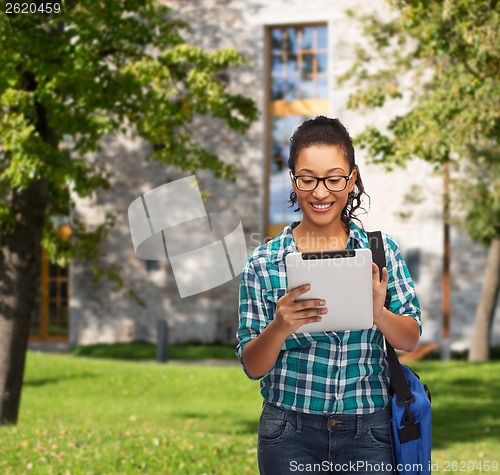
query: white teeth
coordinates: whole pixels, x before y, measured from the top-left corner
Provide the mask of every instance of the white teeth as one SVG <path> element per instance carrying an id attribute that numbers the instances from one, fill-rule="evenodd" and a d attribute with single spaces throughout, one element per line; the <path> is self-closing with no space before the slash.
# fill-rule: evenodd
<path id="1" fill-rule="evenodd" d="M 324 205 L 320 205 L 312 203 L 311 203 L 314 208 L 321 209 L 326 209 L 332 206 L 332 203 Z"/>

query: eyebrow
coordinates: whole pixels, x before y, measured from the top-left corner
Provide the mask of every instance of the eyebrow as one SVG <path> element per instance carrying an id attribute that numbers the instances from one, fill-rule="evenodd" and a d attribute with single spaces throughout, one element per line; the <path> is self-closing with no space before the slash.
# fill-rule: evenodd
<path id="1" fill-rule="evenodd" d="M 344 171 L 344 169 L 340 167 L 334 167 L 336 168 L 331 168 L 327 170 L 327 173 L 334 172 L 332 171 L 339 170 Z M 300 170 L 297 173 L 305 171 L 304 172 L 314 173 L 314 171 L 310 169 L 304 168 Z"/>

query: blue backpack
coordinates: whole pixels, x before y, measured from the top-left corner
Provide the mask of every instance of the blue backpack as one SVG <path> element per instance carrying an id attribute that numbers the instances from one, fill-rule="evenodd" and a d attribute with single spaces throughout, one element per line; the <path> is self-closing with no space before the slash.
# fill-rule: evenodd
<path id="1" fill-rule="evenodd" d="M 392 415 L 390 424 L 391 428 L 394 462 L 394 472 L 400 475 L 427 475 L 431 473 L 432 420 L 430 391 L 420 380 L 419 376 L 407 366 L 400 363 L 393 347 L 386 340 L 387 356 L 391 375 Z M 381 232 L 367 232 L 374 261 L 381 271 L 386 264 L 385 254 Z M 390 296 L 389 293 L 386 297 L 385 307 L 389 308 Z"/>

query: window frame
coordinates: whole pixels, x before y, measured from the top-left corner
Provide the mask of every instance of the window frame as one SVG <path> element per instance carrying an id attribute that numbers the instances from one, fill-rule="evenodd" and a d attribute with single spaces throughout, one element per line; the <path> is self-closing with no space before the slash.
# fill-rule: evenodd
<path id="1" fill-rule="evenodd" d="M 297 115 L 307 117 L 311 117 L 323 114 L 328 116 L 329 108 L 330 76 L 329 32 L 329 22 L 318 22 L 293 23 L 266 25 L 265 30 L 265 127 L 265 138 L 264 142 L 265 152 L 265 167 L 263 172 L 264 180 L 264 219 L 265 241 L 280 233 L 288 223 L 270 224 L 270 190 L 272 151 L 272 135 L 273 119 L 277 117 L 284 117 Z M 273 82 L 272 71 L 272 33 L 274 29 L 306 28 L 308 27 L 325 27 L 327 32 L 327 44 L 326 48 L 327 62 L 326 76 L 327 80 L 327 96 L 323 98 L 304 98 L 291 100 L 281 99 L 272 100 L 272 86 Z M 310 51 L 323 51 L 313 49 Z"/>
<path id="2" fill-rule="evenodd" d="M 70 298 L 71 294 L 70 279 L 70 265 L 68 265 L 66 276 L 59 276 L 55 277 L 50 275 L 50 264 L 45 251 L 42 247 L 41 253 L 39 294 L 36 301 L 40 319 L 39 333 L 33 334 L 33 322 L 31 320 L 29 341 L 34 342 L 65 342 L 69 341 L 70 329 Z M 50 294 L 50 284 L 55 281 L 59 285 L 65 282 L 67 291 L 66 299 L 68 310 L 68 314 L 67 331 L 66 335 L 50 335 L 50 305 L 51 301 Z M 69 240 L 71 235 L 71 229 L 69 225 L 59 226 L 58 232 L 64 240 Z M 63 300 L 58 292 L 54 300 L 56 308 L 60 308 Z"/>

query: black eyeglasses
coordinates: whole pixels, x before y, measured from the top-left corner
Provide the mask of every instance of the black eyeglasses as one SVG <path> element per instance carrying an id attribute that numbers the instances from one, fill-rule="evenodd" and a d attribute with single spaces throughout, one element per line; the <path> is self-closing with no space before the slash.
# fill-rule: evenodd
<path id="1" fill-rule="evenodd" d="M 327 189 L 332 192 L 338 192 L 342 191 L 346 188 L 348 183 L 352 176 L 352 171 L 349 176 L 330 176 L 321 178 L 307 175 L 295 176 L 290 173 L 291 176 L 295 183 L 297 187 L 300 191 L 311 191 L 315 190 L 319 182 L 323 182 L 323 183 Z"/>

